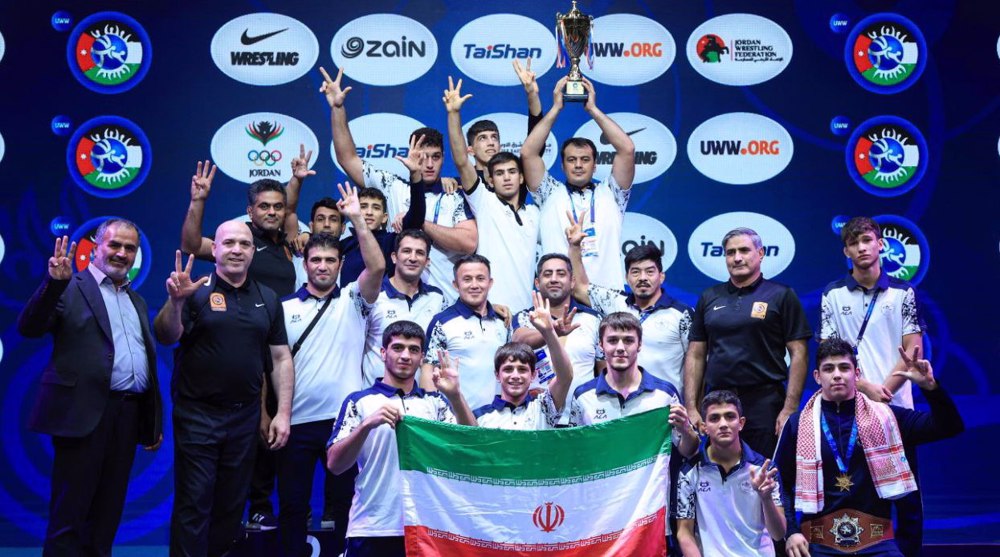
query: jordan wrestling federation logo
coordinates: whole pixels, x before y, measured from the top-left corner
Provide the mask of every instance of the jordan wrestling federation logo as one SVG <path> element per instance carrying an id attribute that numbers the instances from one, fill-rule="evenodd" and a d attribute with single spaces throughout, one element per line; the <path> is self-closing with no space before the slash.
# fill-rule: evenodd
<path id="1" fill-rule="evenodd" d="M 67 150 L 67 162 L 69 174 L 82 189 L 95 196 L 105 198 L 115 198 L 124 196 L 138 188 L 147 176 L 151 165 L 152 156 L 148 140 L 140 128 L 129 120 L 113 116 L 102 116 L 90 120 L 81 125 L 71 138 Z"/>
<path id="2" fill-rule="evenodd" d="M 893 13 L 883 13 L 870 16 L 857 24 L 848 37 L 845 49 L 845 60 L 852 77 L 863 87 L 878 94 L 893 94 L 907 89 L 920 77 L 926 64 L 927 48 L 924 38 L 918 27 L 908 19 Z"/>
<path id="3" fill-rule="evenodd" d="M 144 29 L 135 19 L 117 12 L 101 12 L 83 19 L 71 32 L 67 47 L 67 56 L 70 69 L 79 82 L 95 92 L 110 94 L 120 93 L 129 90 L 140 82 L 148 71 L 152 57 L 151 43 Z"/>
<path id="4" fill-rule="evenodd" d="M 703 63 L 717 63 L 721 62 L 724 54 L 729 54 L 729 48 L 721 37 L 713 34 L 709 34 L 700 38 L 697 44 L 696 48 L 698 56 Z"/>
<path id="5" fill-rule="evenodd" d="M 917 128 L 907 121 L 897 117 L 883 116 L 864 121 L 855 131 L 848 142 L 847 163 L 849 172 L 857 184 L 871 194 L 883 197 L 903 195 L 917 185 L 925 172 L 929 160 L 926 141 Z"/>

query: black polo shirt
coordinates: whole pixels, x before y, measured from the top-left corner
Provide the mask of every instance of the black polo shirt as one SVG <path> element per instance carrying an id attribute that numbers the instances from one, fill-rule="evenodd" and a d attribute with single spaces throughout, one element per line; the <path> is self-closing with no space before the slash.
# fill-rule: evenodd
<path id="1" fill-rule="evenodd" d="M 265 369 L 265 362 L 270 360 L 269 345 L 287 345 L 287 340 L 281 303 L 273 290 L 251 279 L 236 288 L 214 273 L 209 284 L 201 288 L 185 301 L 182 311 L 183 332 L 174 355 L 174 372 L 172 380 L 172 391 L 175 401 L 194 400 L 222 406 L 240 404 L 259 403 L 262 380 Z"/>
<path id="2" fill-rule="evenodd" d="M 251 222 L 246 223 L 252 232 L 255 251 L 248 271 L 249 277 L 277 293 L 279 299 L 293 294 L 296 290 L 296 273 L 292 257 L 292 250 L 285 240 L 284 233 L 279 231 L 279 239 L 276 243 L 267 232 L 259 228 Z"/>
<path id="3" fill-rule="evenodd" d="M 696 306 L 689 335 L 689 341 L 702 341 L 707 342 L 706 391 L 729 387 L 746 388 L 764 383 L 785 381 L 789 374 L 785 363 L 786 343 L 793 340 L 808 339 L 812 334 L 799 299 L 792 288 L 764 279 L 761 275 L 753 284 L 739 289 L 729 281 L 706 289 L 701 295 Z"/>

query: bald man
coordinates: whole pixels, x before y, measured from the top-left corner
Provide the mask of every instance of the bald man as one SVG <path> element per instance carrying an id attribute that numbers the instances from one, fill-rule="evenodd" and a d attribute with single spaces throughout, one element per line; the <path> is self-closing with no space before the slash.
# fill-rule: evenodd
<path id="1" fill-rule="evenodd" d="M 171 521 L 170 556 L 221 555 L 228 551 L 240 531 L 240 521 L 253 467 L 258 429 L 272 451 L 281 448 L 288 439 L 293 381 L 292 359 L 287 343 L 281 302 L 273 290 L 247 277 L 247 272 L 255 252 L 252 233 L 243 222 L 227 221 L 218 227 L 211 249 L 215 262 L 215 273 L 192 281 L 193 255 L 182 268 L 181 251 L 176 252 L 175 269 L 166 282 L 169 298 L 154 322 L 157 339 L 164 344 L 180 343 L 175 351 L 172 391 L 175 440 L 175 499 Z M 277 392 L 278 412 L 265 428 L 257 428 L 261 422 L 260 397 L 267 356 L 272 360 L 271 378 Z"/>

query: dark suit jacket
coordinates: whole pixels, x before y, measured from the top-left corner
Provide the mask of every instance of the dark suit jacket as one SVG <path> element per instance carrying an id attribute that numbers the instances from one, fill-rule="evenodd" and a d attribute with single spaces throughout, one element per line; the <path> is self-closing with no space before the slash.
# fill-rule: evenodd
<path id="1" fill-rule="evenodd" d="M 64 281 L 51 279 L 48 274 L 20 314 L 18 324 L 19 333 L 27 337 L 40 337 L 51 331 L 54 344 L 51 358 L 42 374 L 39 394 L 29 417 L 29 428 L 36 432 L 65 437 L 84 437 L 95 429 L 108 401 L 114 355 L 114 348 L 107 310 L 97 282 L 91 272 L 83 271 Z M 136 292 L 129 290 L 129 295 L 135 306 L 141 324 L 150 375 L 149 389 L 140 400 L 139 442 L 144 445 L 155 444 L 162 431 L 162 404 L 156 370 L 155 348 L 150 330 L 147 305 Z"/>

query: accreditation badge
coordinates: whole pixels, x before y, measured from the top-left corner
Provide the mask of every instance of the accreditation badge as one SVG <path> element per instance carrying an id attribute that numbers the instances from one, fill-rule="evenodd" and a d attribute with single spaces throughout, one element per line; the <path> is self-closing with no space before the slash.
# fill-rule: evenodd
<path id="1" fill-rule="evenodd" d="M 224 312 L 227 310 L 226 301 L 224 294 L 217 292 L 213 292 L 210 296 L 209 303 L 211 311 Z"/>
<path id="2" fill-rule="evenodd" d="M 760 319 L 764 319 L 766 316 L 768 304 L 765 302 L 755 302 L 752 307 L 751 316 L 753 318 Z"/>

